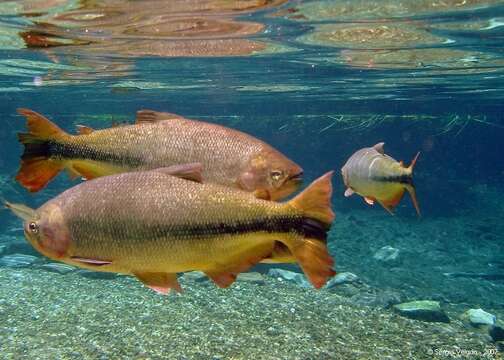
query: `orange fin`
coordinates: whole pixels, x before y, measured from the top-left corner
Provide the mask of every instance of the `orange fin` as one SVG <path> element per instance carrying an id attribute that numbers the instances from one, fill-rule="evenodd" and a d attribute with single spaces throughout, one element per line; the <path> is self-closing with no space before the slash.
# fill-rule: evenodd
<path id="1" fill-rule="evenodd" d="M 271 255 L 261 261 L 261 263 L 295 263 L 296 261 L 294 257 L 287 246 L 283 243 L 279 241 L 275 241 L 274 247 L 272 251 Z"/>
<path id="2" fill-rule="evenodd" d="M 420 210 L 416 196 L 416 192 L 415 188 L 413 184 L 410 184 L 406 186 L 406 189 L 409 193 L 416 211 L 418 216 L 421 217 L 421 213 Z"/>
<path id="3" fill-rule="evenodd" d="M 394 211 L 394 206 L 379 201 L 380 205 L 388 212 L 392 215 L 394 215 L 393 209 Z"/>
<path id="4" fill-rule="evenodd" d="M 102 176 L 99 174 L 97 174 L 97 172 L 84 166 L 78 164 L 74 164 L 73 167 L 74 170 L 87 180 L 89 180 Z"/>
<path id="5" fill-rule="evenodd" d="M 137 272 L 132 273 L 145 285 L 154 291 L 162 295 L 166 295 L 170 292 L 171 288 L 180 293 L 183 291 L 177 279 L 177 275 L 175 273 L 171 273 Z"/>
<path id="6" fill-rule="evenodd" d="M 57 126 L 43 116 L 31 110 L 25 109 L 18 109 L 18 113 L 26 117 L 28 130 L 28 133 L 18 133 L 18 139 L 25 147 L 22 157 L 21 166 L 16 178 L 25 188 L 32 192 L 36 192 L 45 187 L 48 182 L 57 175 L 63 166 L 61 161 L 51 160 L 51 156 L 49 142 L 60 140 L 67 135 Z"/>
<path id="7" fill-rule="evenodd" d="M 184 117 L 176 114 L 164 112 L 159 112 L 152 110 L 141 110 L 137 112 L 136 119 L 136 124 L 154 123 L 156 122 L 173 119 L 184 119 Z"/>
<path id="8" fill-rule="evenodd" d="M 417 161 L 420 154 L 420 152 L 417 152 L 417 153 L 411 163 L 408 167 L 408 169 L 412 172 L 415 166 Z"/>
<path id="9" fill-rule="evenodd" d="M 91 133 L 94 132 L 94 129 L 90 127 L 83 125 L 77 125 L 77 133 L 80 135 L 86 135 Z"/>
<path id="10" fill-rule="evenodd" d="M 37 192 L 46 186 L 48 182 L 56 176 L 63 168 L 61 162 L 57 162 L 43 157 L 40 157 L 21 161 L 21 166 L 16 176 L 16 180 L 31 192 Z"/>
<path id="11" fill-rule="evenodd" d="M 205 273 L 217 286 L 221 288 L 225 288 L 229 287 L 232 283 L 234 283 L 237 277 L 237 273 L 225 272 L 218 272 L 206 271 Z"/>
<path id="12" fill-rule="evenodd" d="M 331 171 L 312 182 L 307 188 L 293 199 L 289 201 L 289 204 L 301 211 L 307 218 L 312 218 L 325 224 L 330 225 L 334 219 L 335 215 L 331 208 L 332 184 L 331 179 L 334 172 Z"/>
<path id="13" fill-rule="evenodd" d="M 202 183 L 203 182 L 202 175 L 202 169 L 203 167 L 201 163 L 190 163 L 186 164 L 176 165 L 160 168 L 153 170 L 154 171 L 181 178 L 183 179 L 190 180 L 195 182 Z"/>
<path id="14" fill-rule="evenodd" d="M 40 142 L 42 140 L 54 140 L 66 135 L 64 131 L 59 128 L 59 127 L 43 116 L 31 110 L 22 108 L 17 110 L 18 113 L 26 117 L 29 134 L 21 134 L 24 136 L 20 136 L 20 141 L 24 144 L 32 141 L 36 142 Z"/>
<path id="15" fill-rule="evenodd" d="M 328 251 L 326 244 L 320 240 L 312 239 L 304 239 L 298 244 L 290 245 L 290 249 L 306 276 L 314 287 L 318 289 L 325 285 L 328 280 L 337 273 L 333 270 L 334 262 Z"/>
<path id="16" fill-rule="evenodd" d="M 71 167 L 67 167 L 66 170 L 68 175 L 71 180 L 74 180 L 82 176 L 81 174 Z"/>
<path id="17" fill-rule="evenodd" d="M 205 274 L 216 283 L 218 287 L 224 288 L 228 287 L 235 281 L 238 274 L 246 271 L 269 256 L 271 249 L 269 249 L 268 253 L 258 254 L 253 255 L 248 257 L 249 258 L 242 259 L 240 263 L 229 265 L 224 265 L 220 268 L 205 271 Z"/>
<path id="18" fill-rule="evenodd" d="M 374 201 L 375 203 L 374 199 L 368 197 L 364 197 L 364 201 L 368 204 L 372 206 L 373 204 L 374 206 Z"/>
<path id="19" fill-rule="evenodd" d="M 378 201 L 382 207 L 386 210 L 392 215 L 394 215 L 394 208 L 398 205 L 402 198 L 404 194 L 405 189 L 403 187 L 390 198 L 385 200 L 378 200 Z"/>
<path id="20" fill-rule="evenodd" d="M 271 200 L 271 195 L 269 191 L 265 189 L 257 189 L 259 190 L 255 190 L 253 194 L 258 199 L 267 200 Z"/>

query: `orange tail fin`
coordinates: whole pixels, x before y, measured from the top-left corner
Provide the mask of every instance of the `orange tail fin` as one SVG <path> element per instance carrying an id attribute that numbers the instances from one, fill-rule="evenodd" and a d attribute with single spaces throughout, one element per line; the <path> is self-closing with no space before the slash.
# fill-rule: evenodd
<path id="1" fill-rule="evenodd" d="M 28 133 L 18 133 L 18 140 L 25 146 L 24 152 L 21 158 L 21 166 L 16 177 L 20 184 L 32 192 L 36 192 L 45 187 L 48 182 L 57 175 L 59 171 L 63 168 L 61 161 L 52 160 L 51 158 L 49 142 L 63 138 L 67 134 L 49 120 L 36 112 L 26 109 L 18 109 L 18 113 L 26 117 L 27 121 Z"/>
<path id="2" fill-rule="evenodd" d="M 407 186 L 406 185 L 406 189 L 409 193 L 418 216 L 420 217 L 421 215 L 418 203 L 416 196 L 416 191 L 414 186 L 413 183 L 412 183 Z M 416 155 L 407 169 L 409 170 L 409 174 L 412 175 L 415 166 L 418 158 L 420 154 L 418 151 Z"/>
<path id="3" fill-rule="evenodd" d="M 334 172 L 329 172 L 313 182 L 308 188 L 291 200 L 288 204 L 302 211 L 307 220 L 307 224 L 309 228 L 307 232 L 308 237 L 292 243 L 286 243 L 305 274 L 315 288 L 320 288 L 336 273 L 333 269 L 334 261 L 330 255 L 326 245 L 320 235 L 315 238 L 311 238 L 309 234 L 315 235 L 321 231 L 326 232 L 328 231 L 335 216 L 331 208 L 331 202 L 332 188 L 331 179 Z"/>

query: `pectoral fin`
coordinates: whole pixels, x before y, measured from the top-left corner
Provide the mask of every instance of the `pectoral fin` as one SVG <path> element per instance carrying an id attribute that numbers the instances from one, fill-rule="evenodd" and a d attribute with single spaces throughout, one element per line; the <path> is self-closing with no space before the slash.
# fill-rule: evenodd
<path id="1" fill-rule="evenodd" d="M 189 163 L 187 164 L 175 165 L 167 167 L 155 169 L 154 171 L 181 178 L 192 181 L 202 183 L 203 179 L 202 178 L 202 169 L 203 167 L 201 163 Z"/>
<path id="2" fill-rule="evenodd" d="M 71 259 L 78 262 L 89 265 L 99 266 L 108 265 L 112 263 L 111 261 L 98 259 L 88 258 L 76 256 L 72 256 Z"/>
<path id="3" fill-rule="evenodd" d="M 372 206 L 373 204 L 374 206 L 374 201 L 375 203 L 374 199 L 368 197 L 364 197 L 364 201 L 368 204 Z"/>
<path id="4" fill-rule="evenodd" d="M 91 133 L 95 130 L 90 127 L 83 125 L 77 125 L 77 133 L 80 135 L 86 135 Z"/>
<path id="5" fill-rule="evenodd" d="M 145 285 L 154 291 L 162 295 L 166 295 L 170 292 L 171 288 L 180 293 L 183 291 L 177 279 L 177 275 L 174 273 L 164 273 L 142 272 L 134 272 L 134 275 Z"/>
<path id="6" fill-rule="evenodd" d="M 258 190 L 254 191 L 254 196 L 258 199 L 267 200 L 271 200 L 271 196 L 268 190 L 262 189 L 260 190 Z"/>
<path id="7" fill-rule="evenodd" d="M 347 188 L 345 191 L 344 195 L 345 197 L 349 197 L 353 195 L 354 193 L 354 192 L 351 188 Z"/>

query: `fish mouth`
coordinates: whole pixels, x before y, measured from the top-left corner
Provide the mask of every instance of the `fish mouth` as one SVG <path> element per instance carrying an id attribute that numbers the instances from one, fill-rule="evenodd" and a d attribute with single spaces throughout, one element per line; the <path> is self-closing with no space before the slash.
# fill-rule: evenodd
<path id="1" fill-rule="evenodd" d="M 301 171 L 297 173 L 290 176 L 288 179 L 290 181 L 302 182 L 303 181 L 303 177 L 304 173 L 305 172 Z"/>

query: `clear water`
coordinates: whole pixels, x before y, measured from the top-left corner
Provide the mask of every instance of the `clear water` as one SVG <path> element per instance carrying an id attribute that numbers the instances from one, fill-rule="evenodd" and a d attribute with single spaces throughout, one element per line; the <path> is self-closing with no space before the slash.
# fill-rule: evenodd
<path id="1" fill-rule="evenodd" d="M 266 285 L 238 285 L 238 289 L 219 290 L 208 284 L 190 283 L 183 297 L 160 298 L 131 279 L 88 279 L 73 273 L 63 275 L 43 270 L 44 258 L 24 268 L 4 263 L 0 267 L 3 282 L 0 300 L 0 347 L 7 358 L 302 358 L 381 358 L 379 346 L 389 358 L 405 358 L 404 350 L 416 358 L 430 358 L 435 349 L 453 350 L 459 341 L 468 341 L 464 350 L 489 350 L 494 358 L 500 345 L 488 335 L 488 328 L 466 325 L 459 317 L 466 310 L 480 307 L 504 320 L 503 192 L 504 182 L 503 140 L 504 58 L 504 5 L 498 1 L 279 1 L 254 9 L 255 2 L 145 2 L 141 10 L 136 2 L 84 4 L 71 1 L 40 2 L 36 1 L 0 2 L 0 108 L 1 118 L 0 197 L 36 207 L 75 183 L 61 175 L 40 193 L 30 194 L 14 180 L 22 149 L 15 136 L 26 126 L 15 110 L 23 106 L 48 116 L 69 132 L 79 123 L 102 129 L 115 122 L 132 121 L 138 109 L 155 109 L 233 127 L 265 140 L 303 166 L 307 183 L 329 170 L 335 169 L 333 205 L 337 216 L 328 242 L 339 272 L 353 272 L 360 282 L 317 292 L 270 278 L 264 265 L 256 270 L 265 273 Z M 418 219 L 407 195 L 392 217 L 378 206 L 370 207 L 359 197 L 345 198 L 339 170 L 354 151 L 384 140 L 388 154 L 407 163 L 421 150 L 414 181 L 423 216 Z M 358 337 L 348 324 L 359 320 L 345 316 L 345 325 L 334 321 L 350 310 L 384 314 L 397 322 L 398 332 L 382 336 L 376 348 Z M 438 300 L 452 321 L 447 326 L 398 318 L 390 305 L 411 300 Z M 6 210 L 0 218 L 0 256 L 22 253 L 39 256 L 24 243 L 20 222 Z M 289 322 L 275 321 L 275 304 L 284 292 L 292 308 L 301 312 Z M 379 262 L 372 256 L 385 245 L 399 249 L 398 261 Z M 368 314 L 368 340 L 388 323 Z M 177 324 L 188 324 L 187 311 L 207 319 L 181 328 Z M 229 310 L 246 311 L 229 324 L 222 322 Z M 253 309 L 266 309 L 260 326 Z M 213 21 L 235 23 L 212 30 Z M 230 303 L 217 312 L 214 305 L 227 299 Z M 245 346 L 243 336 L 256 340 L 256 346 Z M 124 341 L 107 341 L 114 333 L 120 333 Z M 328 317 L 323 334 L 315 329 Z M 417 338 L 402 342 L 400 332 Z M 81 331 L 67 324 L 81 320 Z M 325 313 L 312 314 L 310 309 L 319 306 Z M 160 320 L 169 317 L 172 328 Z M 147 335 L 156 329 L 165 335 Z M 136 324 L 140 329 L 123 332 Z M 277 297 L 266 297 L 275 289 Z M 178 21 L 187 25 L 168 26 Z"/>

